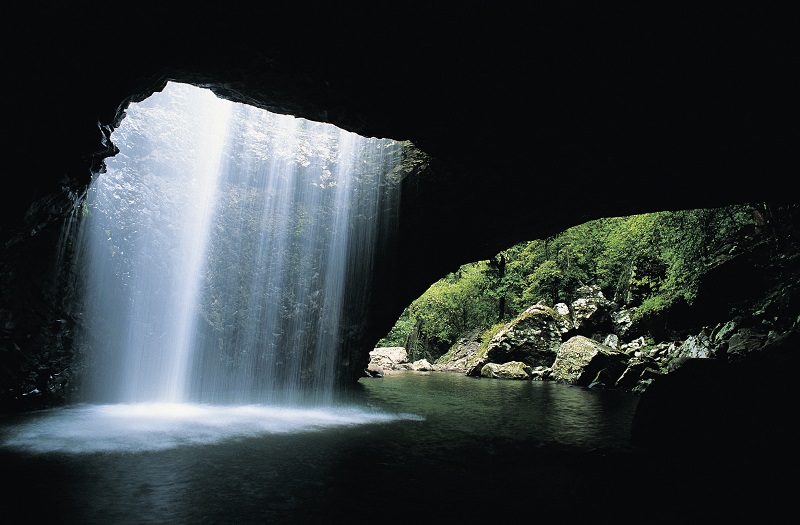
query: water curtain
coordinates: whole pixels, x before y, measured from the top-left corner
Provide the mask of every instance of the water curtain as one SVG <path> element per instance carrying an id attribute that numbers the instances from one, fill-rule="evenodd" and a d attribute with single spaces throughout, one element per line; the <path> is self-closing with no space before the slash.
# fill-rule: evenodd
<path id="1" fill-rule="evenodd" d="M 369 281 L 378 245 L 385 246 L 395 224 L 399 187 L 396 168 L 402 156 L 402 144 L 393 140 L 366 138 L 328 125 L 268 112 L 217 98 L 211 91 L 171 82 L 164 90 L 131 107 L 111 138 L 121 151 L 107 161 L 107 170 L 94 179 L 81 212 L 79 264 L 85 287 L 82 330 L 78 341 L 87 375 L 82 388 L 85 401 L 106 403 L 163 402 L 238 403 L 311 400 L 326 403 L 332 394 L 338 358 L 347 324 L 366 315 Z"/>

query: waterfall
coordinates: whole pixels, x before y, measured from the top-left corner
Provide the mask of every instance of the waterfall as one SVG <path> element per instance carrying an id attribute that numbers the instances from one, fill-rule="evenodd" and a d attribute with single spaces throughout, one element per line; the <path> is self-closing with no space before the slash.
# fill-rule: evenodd
<path id="1" fill-rule="evenodd" d="M 84 285 L 81 331 L 78 340 L 85 372 L 81 390 L 84 401 L 106 403 L 253 403 L 330 401 L 347 323 L 365 317 L 369 282 L 378 244 L 385 245 L 395 224 L 399 189 L 398 166 L 403 150 L 402 142 L 362 137 L 329 125 L 277 114 L 218 98 L 208 90 L 169 82 L 164 90 L 131 107 L 111 138 L 120 150 L 91 184 L 80 217 L 80 257 L 76 258 Z"/>

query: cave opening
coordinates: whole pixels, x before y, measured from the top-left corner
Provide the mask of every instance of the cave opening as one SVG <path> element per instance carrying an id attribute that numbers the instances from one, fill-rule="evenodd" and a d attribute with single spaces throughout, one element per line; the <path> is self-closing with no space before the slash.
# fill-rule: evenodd
<path id="1" fill-rule="evenodd" d="M 397 168 L 409 144 L 388 139 L 366 138 L 327 124 L 276 114 L 219 98 L 210 91 L 187 84 L 167 83 L 162 90 L 131 106 L 111 137 L 119 153 L 107 159 L 65 224 L 58 251 L 63 255 L 69 243 L 74 295 L 69 316 L 75 320 L 73 376 L 68 408 L 48 423 L 47 437 L 38 433 L 24 446 L 83 451 L 176 446 L 176 442 L 211 441 L 244 435 L 368 423 L 404 417 L 361 410 L 344 402 L 338 392 L 344 348 L 353 341 L 347 327 L 365 318 L 373 262 L 393 248 L 402 171 Z"/>
<path id="2" fill-rule="evenodd" d="M 589 499 L 605 500 L 608 494 L 590 495 L 584 479 L 592 480 L 605 475 L 587 471 L 594 460 L 609 470 L 619 468 L 615 479 L 623 483 L 638 468 L 627 445 L 635 398 L 546 382 L 479 381 L 458 375 L 414 374 L 386 381 L 361 381 L 360 400 L 366 404 L 323 411 L 296 407 L 253 404 L 251 394 L 229 388 L 231 384 L 261 385 L 269 367 L 216 375 L 202 359 L 177 383 L 169 365 L 161 360 L 163 347 L 141 338 L 148 333 L 135 328 L 122 328 L 155 354 L 132 359 L 144 363 L 142 383 L 128 383 L 124 372 L 108 380 L 95 378 L 93 403 L 12 420 L 2 429 L 4 449 L 53 458 L 42 462 L 42 469 L 74 463 L 74 458 L 93 458 L 77 471 L 112 487 L 118 472 L 118 458 L 133 462 L 146 457 L 149 474 L 133 468 L 122 484 L 144 482 L 155 485 L 179 465 L 194 461 L 191 447 L 224 443 L 226 448 L 213 451 L 222 462 L 203 471 L 219 480 L 205 485 L 180 474 L 152 498 L 175 498 L 166 508 L 184 517 L 192 494 L 179 488 L 188 483 L 205 492 L 236 486 L 240 471 L 250 472 L 252 481 L 277 492 L 288 479 L 299 480 L 288 492 L 303 504 L 275 510 L 275 501 L 264 495 L 246 501 L 234 490 L 220 490 L 203 511 L 247 518 L 266 506 L 274 516 L 321 516 L 355 490 L 363 491 L 382 504 L 391 503 L 375 487 L 412 484 L 424 472 L 451 497 L 460 497 L 482 479 L 515 479 L 520 452 L 543 473 L 542 482 L 520 483 L 518 498 L 531 491 L 544 500 L 557 499 L 560 492 L 576 490 Z M 191 255 L 209 251 L 210 239 L 196 239 L 183 248 L 171 234 L 211 222 L 199 204 L 213 199 L 202 191 L 220 187 L 219 173 L 209 173 L 210 180 L 195 178 L 176 190 L 175 165 L 190 164 L 222 147 L 220 141 L 208 143 L 182 158 L 173 151 L 147 151 L 162 164 L 137 188 L 110 158 L 107 171 L 96 178 L 109 186 L 90 188 L 91 197 L 112 202 L 109 208 L 98 207 L 98 199 L 76 208 L 76 213 L 117 219 L 96 224 L 95 233 L 102 233 L 99 258 L 117 265 L 110 273 L 124 277 L 113 289 L 87 295 L 91 307 L 108 304 L 102 296 L 125 297 L 126 279 L 136 280 L 125 259 L 134 257 L 136 247 L 130 236 L 148 221 L 171 227 L 154 235 L 148 258 L 156 260 L 153 275 L 162 278 L 178 267 L 183 275 L 203 265 Z M 304 155 L 315 147 L 307 146 L 289 162 L 321 167 L 304 187 L 278 193 L 300 195 L 339 188 L 338 174 Z M 80 517 L 110 506 L 109 499 L 89 483 L 74 483 L 75 490 L 93 495 L 77 497 L 68 506 Z M 314 230 L 309 213 L 294 213 L 288 223 L 284 217 L 265 219 L 260 211 L 253 216 L 241 211 L 238 220 L 259 225 L 279 223 L 282 231 Z M 139 128 L 132 109 L 125 121 L 134 125 L 131 134 L 147 132 L 185 142 L 197 127 L 195 121 L 167 129 Z M 390 468 L 373 488 L 364 478 L 336 473 L 338 465 L 367 471 L 378 457 Z M 241 202 L 265 189 L 240 171 L 223 177 L 224 182 L 245 187 L 230 199 Z M 154 319 L 140 321 L 151 333 L 162 337 L 166 329 L 151 330 L 158 320 L 190 328 L 193 321 L 166 319 L 178 309 L 179 300 Z M 237 153 L 224 156 L 222 163 L 259 163 L 243 140 Z M 159 303 L 168 286 L 157 280 L 135 294 Z M 309 470 L 332 489 L 317 500 L 310 496 Z M 142 217 L 120 220 L 118 215 L 147 201 L 159 203 Z M 85 366 L 126 370 L 131 366 L 105 356 Z M 23 477 L 42 474 L 36 467 L 28 475 L 18 456 L 6 455 L 13 471 Z M 117 307 L 97 309 L 95 319 L 112 328 Z M 124 496 L 111 506 L 115 512 L 129 513 L 140 503 Z M 284 386 L 310 378 L 299 370 L 277 379 Z M 227 223 L 217 230 L 225 242 L 242 244 Z M 289 457 L 303 457 L 314 463 L 289 466 L 277 459 L 284 453 Z M 256 260 L 278 241 L 258 239 L 251 243 L 267 250 L 250 252 Z M 270 399 L 292 398 L 292 389 L 266 393 Z M 262 459 L 255 474 L 247 463 L 254 454 Z M 508 490 L 506 482 L 489 490 L 496 497 Z M 235 365 L 247 357 L 226 355 L 226 365 Z M 103 273 L 87 259 L 80 259 L 90 273 Z M 236 257 L 210 257 L 229 263 L 242 254 L 227 246 Z M 306 207 L 331 202 L 317 195 Z M 328 391 L 312 381 L 311 392 L 315 395 Z M 285 469 L 288 475 L 266 476 L 271 469 Z M 311 240 L 299 242 L 298 248 L 315 246 Z M 330 441 L 309 437 L 321 431 Z M 324 229 L 335 230 L 336 220 L 330 220 Z M 183 336 L 166 337 L 175 346 Z M 358 218 L 374 217 L 360 208 Z M 203 359 L 222 354 L 203 351 Z M 315 249 L 330 256 L 330 246 Z M 131 153 L 121 146 L 120 160 Z M 594 452 L 612 450 L 614 457 Z M 247 137 L 263 140 L 257 131 Z M 477 465 L 471 476 L 460 476 Z M 95 341 L 82 341 L 87 350 Z M 160 372 L 171 381 L 160 382 Z M 653 476 L 668 470 L 658 467 Z M 633 505 L 638 512 L 648 505 Z M 171 206 L 178 216 L 168 216 Z M 127 296 L 126 306 L 136 302 Z"/>
<path id="3" fill-rule="evenodd" d="M 121 151 L 106 161 L 107 170 L 93 182 L 84 206 L 77 263 L 85 286 L 83 326 L 77 341 L 89 376 L 80 399 L 105 402 L 184 401 L 206 402 L 299 401 L 295 396 L 311 394 L 320 402 L 329 402 L 336 382 L 337 363 L 347 335 L 342 327 L 366 314 L 371 268 L 381 246 L 389 248 L 396 225 L 399 186 L 398 169 L 404 146 L 398 141 L 366 138 L 328 125 L 276 114 L 217 98 L 212 92 L 188 85 L 170 83 L 159 93 L 129 108 L 126 117 L 112 136 Z"/>

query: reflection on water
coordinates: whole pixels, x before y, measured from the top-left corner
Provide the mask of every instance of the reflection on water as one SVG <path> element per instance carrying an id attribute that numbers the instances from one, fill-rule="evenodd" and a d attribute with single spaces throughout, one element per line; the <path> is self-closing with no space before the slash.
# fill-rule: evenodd
<path id="1" fill-rule="evenodd" d="M 457 435 L 477 440 L 505 438 L 585 447 L 614 446 L 628 443 L 630 423 L 638 398 L 625 393 L 590 390 L 551 382 L 474 379 L 448 373 L 412 374 L 402 372 L 380 381 L 363 381 L 368 402 L 389 411 L 409 411 L 424 415 L 429 424 L 421 426 L 428 432 L 439 432 L 443 437 Z"/>
<path id="2" fill-rule="evenodd" d="M 428 517 L 444 519 L 483 515 L 479 504 L 535 506 L 563 499 L 578 458 L 591 449 L 626 446 L 637 398 L 623 393 L 596 391 L 552 383 L 472 379 L 459 374 L 402 372 L 382 379 L 363 379 L 345 408 L 321 411 L 249 407 L 224 411 L 198 406 L 171 417 L 152 417 L 136 407 L 117 407 L 117 411 L 134 410 L 123 419 L 109 407 L 83 407 L 0 419 L 0 457 L 5 479 L 14 482 L 4 493 L 4 518 L 23 510 L 26 524 L 48 520 L 58 523 L 345 523 L 403 521 L 421 512 Z"/>

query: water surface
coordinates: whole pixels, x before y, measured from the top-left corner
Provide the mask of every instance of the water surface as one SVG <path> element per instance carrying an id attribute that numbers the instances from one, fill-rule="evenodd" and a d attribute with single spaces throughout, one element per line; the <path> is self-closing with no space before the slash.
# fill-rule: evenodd
<path id="1" fill-rule="evenodd" d="M 259 407 L 191 407 L 168 418 L 168 412 L 113 406 L 78 407 L 3 418 L 0 453 L 5 478 L 14 482 L 4 493 L 6 513 L 21 510 L 25 522 L 84 523 L 352 523 L 404 521 L 419 513 L 439 519 L 509 513 L 527 517 L 535 507 L 562 503 L 594 451 L 623 449 L 628 443 L 631 419 L 638 399 L 630 394 L 594 390 L 553 383 L 476 379 L 453 373 L 398 372 L 381 379 L 362 379 L 356 392 L 331 409 Z M 127 409 L 133 417 L 119 419 Z"/>

